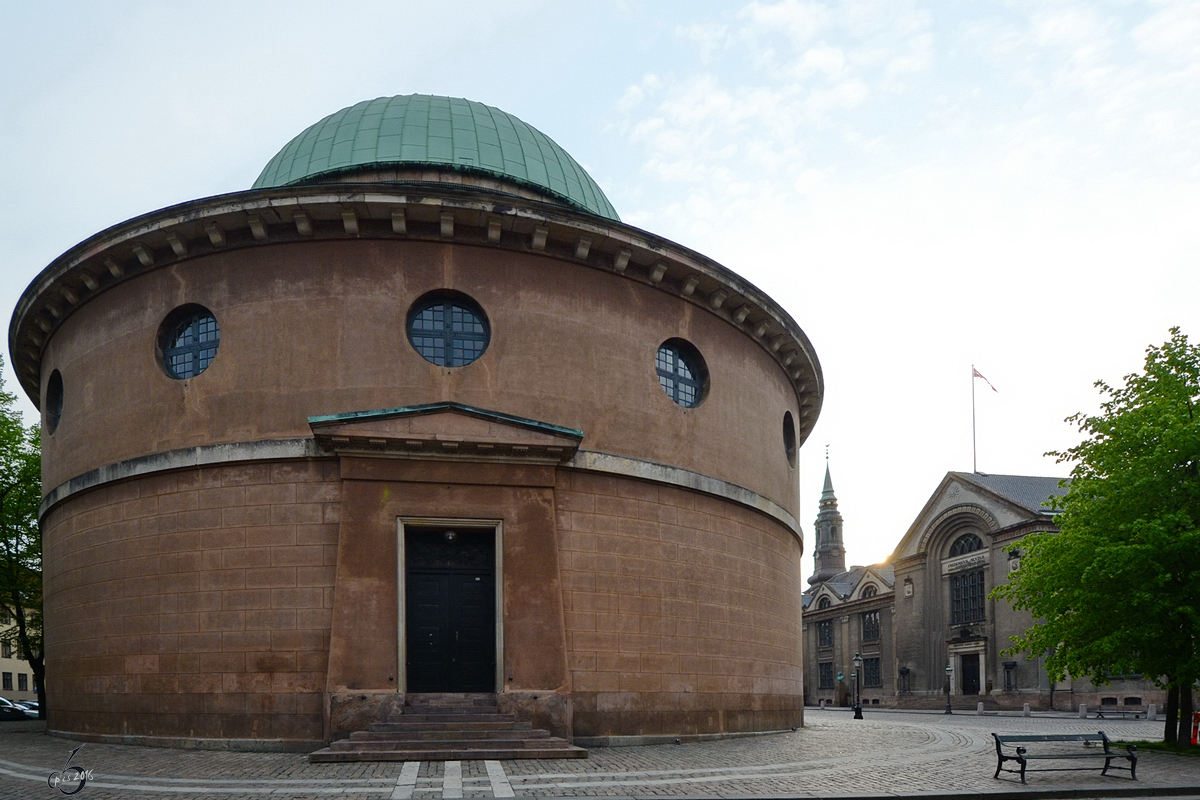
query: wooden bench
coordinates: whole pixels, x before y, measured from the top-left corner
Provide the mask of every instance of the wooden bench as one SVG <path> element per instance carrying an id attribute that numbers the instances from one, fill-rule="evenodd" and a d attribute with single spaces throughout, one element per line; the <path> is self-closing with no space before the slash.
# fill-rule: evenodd
<path id="1" fill-rule="evenodd" d="M 1132 780 L 1136 780 L 1136 745 L 1126 745 L 1126 754 L 1111 750 L 1111 741 L 1102 730 L 1096 734 L 1018 735 L 1001 735 L 992 733 L 995 740 L 998 763 L 994 778 L 998 778 L 1001 771 L 1015 773 L 1019 770 L 1003 768 L 1006 761 L 1016 761 L 1020 767 L 1019 772 L 1023 785 L 1028 761 L 1038 760 L 1105 759 L 1101 775 L 1106 775 L 1110 768 L 1130 771 Z M 1030 754 L 1024 745 L 1028 743 L 1046 744 L 1061 743 L 1081 743 L 1081 749 L 1052 748 L 1049 752 Z M 1036 771 L 1064 771 L 1089 769 L 1086 767 L 1067 767 L 1053 768 L 1047 767 Z M 1127 759 L 1129 767 L 1111 765 L 1114 759 Z M 1005 751 L 1006 747 L 1011 749 L 1012 755 Z"/>

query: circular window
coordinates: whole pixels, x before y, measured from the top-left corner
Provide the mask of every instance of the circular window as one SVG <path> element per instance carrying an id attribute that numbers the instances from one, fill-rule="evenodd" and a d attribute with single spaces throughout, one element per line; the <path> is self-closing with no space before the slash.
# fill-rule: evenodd
<path id="1" fill-rule="evenodd" d="M 437 292 L 423 297 L 414 304 L 408 315 L 407 328 L 408 339 L 416 351 L 429 362 L 442 367 L 458 367 L 470 364 L 483 354 L 490 342 L 490 330 L 485 316 L 479 306 L 467 296 L 459 293 Z"/>
<path id="2" fill-rule="evenodd" d="M 186 379 L 198 375 L 208 368 L 217 353 L 220 336 L 219 326 L 212 312 L 202 306 L 189 305 L 180 307 L 166 317 L 160 331 L 159 344 L 163 365 L 170 377 L 178 379 Z"/>
<path id="3" fill-rule="evenodd" d="M 877 587 L 873 583 L 865 587 L 862 592 L 861 595 L 862 598 L 868 598 L 877 596 L 878 591 Z"/>
<path id="4" fill-rule="evenodd" d="M 783 441 L 785 450 L 785 454 L 789 465 L 795 466 L 796 460 L 796 456 L 797 438 L 795 425 L 790 411 L 785 411 L 783 422 Z"/>
<path id="5" fill-rule="evenodd" d="M 707 391 L 708 375 L 704 362 L 698 351 L 690 344 L 680 339 L 669 339 L 659 347 L 656 357 L 656 372 L 661 386 L 668 396 L 676 403 L 686 408 L 693 408 L 699 405 Z"/>
<path id="6" fill-rule="evenodd" d="M 831 607 L 831 602 L 829 598 L 822 596 L 818 602 L 818 609 L 825 609 Z"/>
<path id="7" fill-rule="evenodd" d="M 44 399 L 45 427 L 48 433 L 53 434 L 60 422 L 63 410 L 63 382 L 59 370 L 54 370 L 49 378 Z"/>

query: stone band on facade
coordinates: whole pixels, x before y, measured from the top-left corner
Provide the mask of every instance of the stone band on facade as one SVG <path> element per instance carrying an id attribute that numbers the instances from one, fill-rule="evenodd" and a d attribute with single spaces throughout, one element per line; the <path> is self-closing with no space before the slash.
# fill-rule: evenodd
<path id="1" fill-rule="evenodd" d="M 47 493 L 39 509 L 38 518 L 42 519 L 50 509 L 74 494 L 125 479 L 191 467 L 329 456 L 331 452 L 319 445 L 316 439 L 304 438 L 201 446 L 123 461 L 93 470 L 55 487 Z M 743 488 L 716 478 L 624 456 L 584 451 L 576 454 L 566 465 L 574 469 L 631 477 L 699 491 L 761 511 L 788 527 L 800 543 L 803 553 L 803 539 L 796 519 L 784 509 L 769 499 Z"/>

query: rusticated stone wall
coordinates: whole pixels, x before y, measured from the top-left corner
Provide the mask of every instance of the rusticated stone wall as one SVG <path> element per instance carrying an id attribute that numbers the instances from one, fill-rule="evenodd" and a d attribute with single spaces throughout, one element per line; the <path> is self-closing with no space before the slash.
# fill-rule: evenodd
<path id="1" fill-rule="evenodd" d="M 680 734 L 786 729 L 803 723 L 800 603 L 801 548 L 797 539 L 783 526 L 752 510 L 708 496 L 664 485 L 566 470 L 559 472 L 556 499 L 566 629 L 572 682 L 576 736 Z"/>
<path id="2" fill-rule="evenodd" d="M 322 739 L 322 707 L 332 605 L 341 487 L 336 459 L 210 467 L 151 475 L 76 494 L 47 514 L 44 536 L 48 696 L 53 728 L 82 734 L 281 740 L 280 747 L 306 747 Z"/>

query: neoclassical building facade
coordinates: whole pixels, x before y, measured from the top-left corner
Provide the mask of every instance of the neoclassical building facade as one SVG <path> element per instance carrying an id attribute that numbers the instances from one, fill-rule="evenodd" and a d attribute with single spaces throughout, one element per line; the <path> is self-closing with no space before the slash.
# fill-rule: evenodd
<path id="1" fill-rule="evenodd" d="M 1006 654 L 1012 639 L 1033 625 L 1032 616 L 988 595 L 1020 567 L 1020 540 L 1030 533 L 1056 530 L 1048 499 L 1066 493 L 1059 478 L 951 472 L 945 476 L 885 563 L 845 569 L 842 520 L 828 475 L 816 527 L 815 570 L 804 598 L 806 667 L 805 692 L 809 704 L 848 704 L 853 693 L 850 678 L 854 654 L 868 660 L 862 674 L 864 704 L 905 707 L 944 707 L 948 698 L 955 709 L 974 709 L 980 701 L 988 708 L 1076 710 L 1081 703 L 1101 712 L 1106 708 L 1140 709 L 1153 702 L 1161 706 L 1165 694 L 1142 676 L 1118 676 L 1102 687 L 1068 676 L 1064 682 L 1051 682 L 1040 654 Z"/>
<path id="2" fill-rule="evenodd" d="M 552 140 L 510 114 L 469 100 L 413 95 L 362 102 L 313 124 L 283 148 L 250 189 L 157 210 L 102 231 L 63 254 L 33 279 L 14 312 L 8 341 L 20 386 L 43 413 L 46 658 L 49 729 L 84 736 L 165 743 L 208 738 L 293 749 L 318 745 L 402 706 L 414 693 L 493 693 L 502 708 L 569 738 L 778 730 L 802 723 L 801 570 L 797 454 L 821 411 L 823 380 L 817 356 L 801 328 L 779 305 L 737 274 L 688 248 L 623 223 L 597 184 Z"/>

